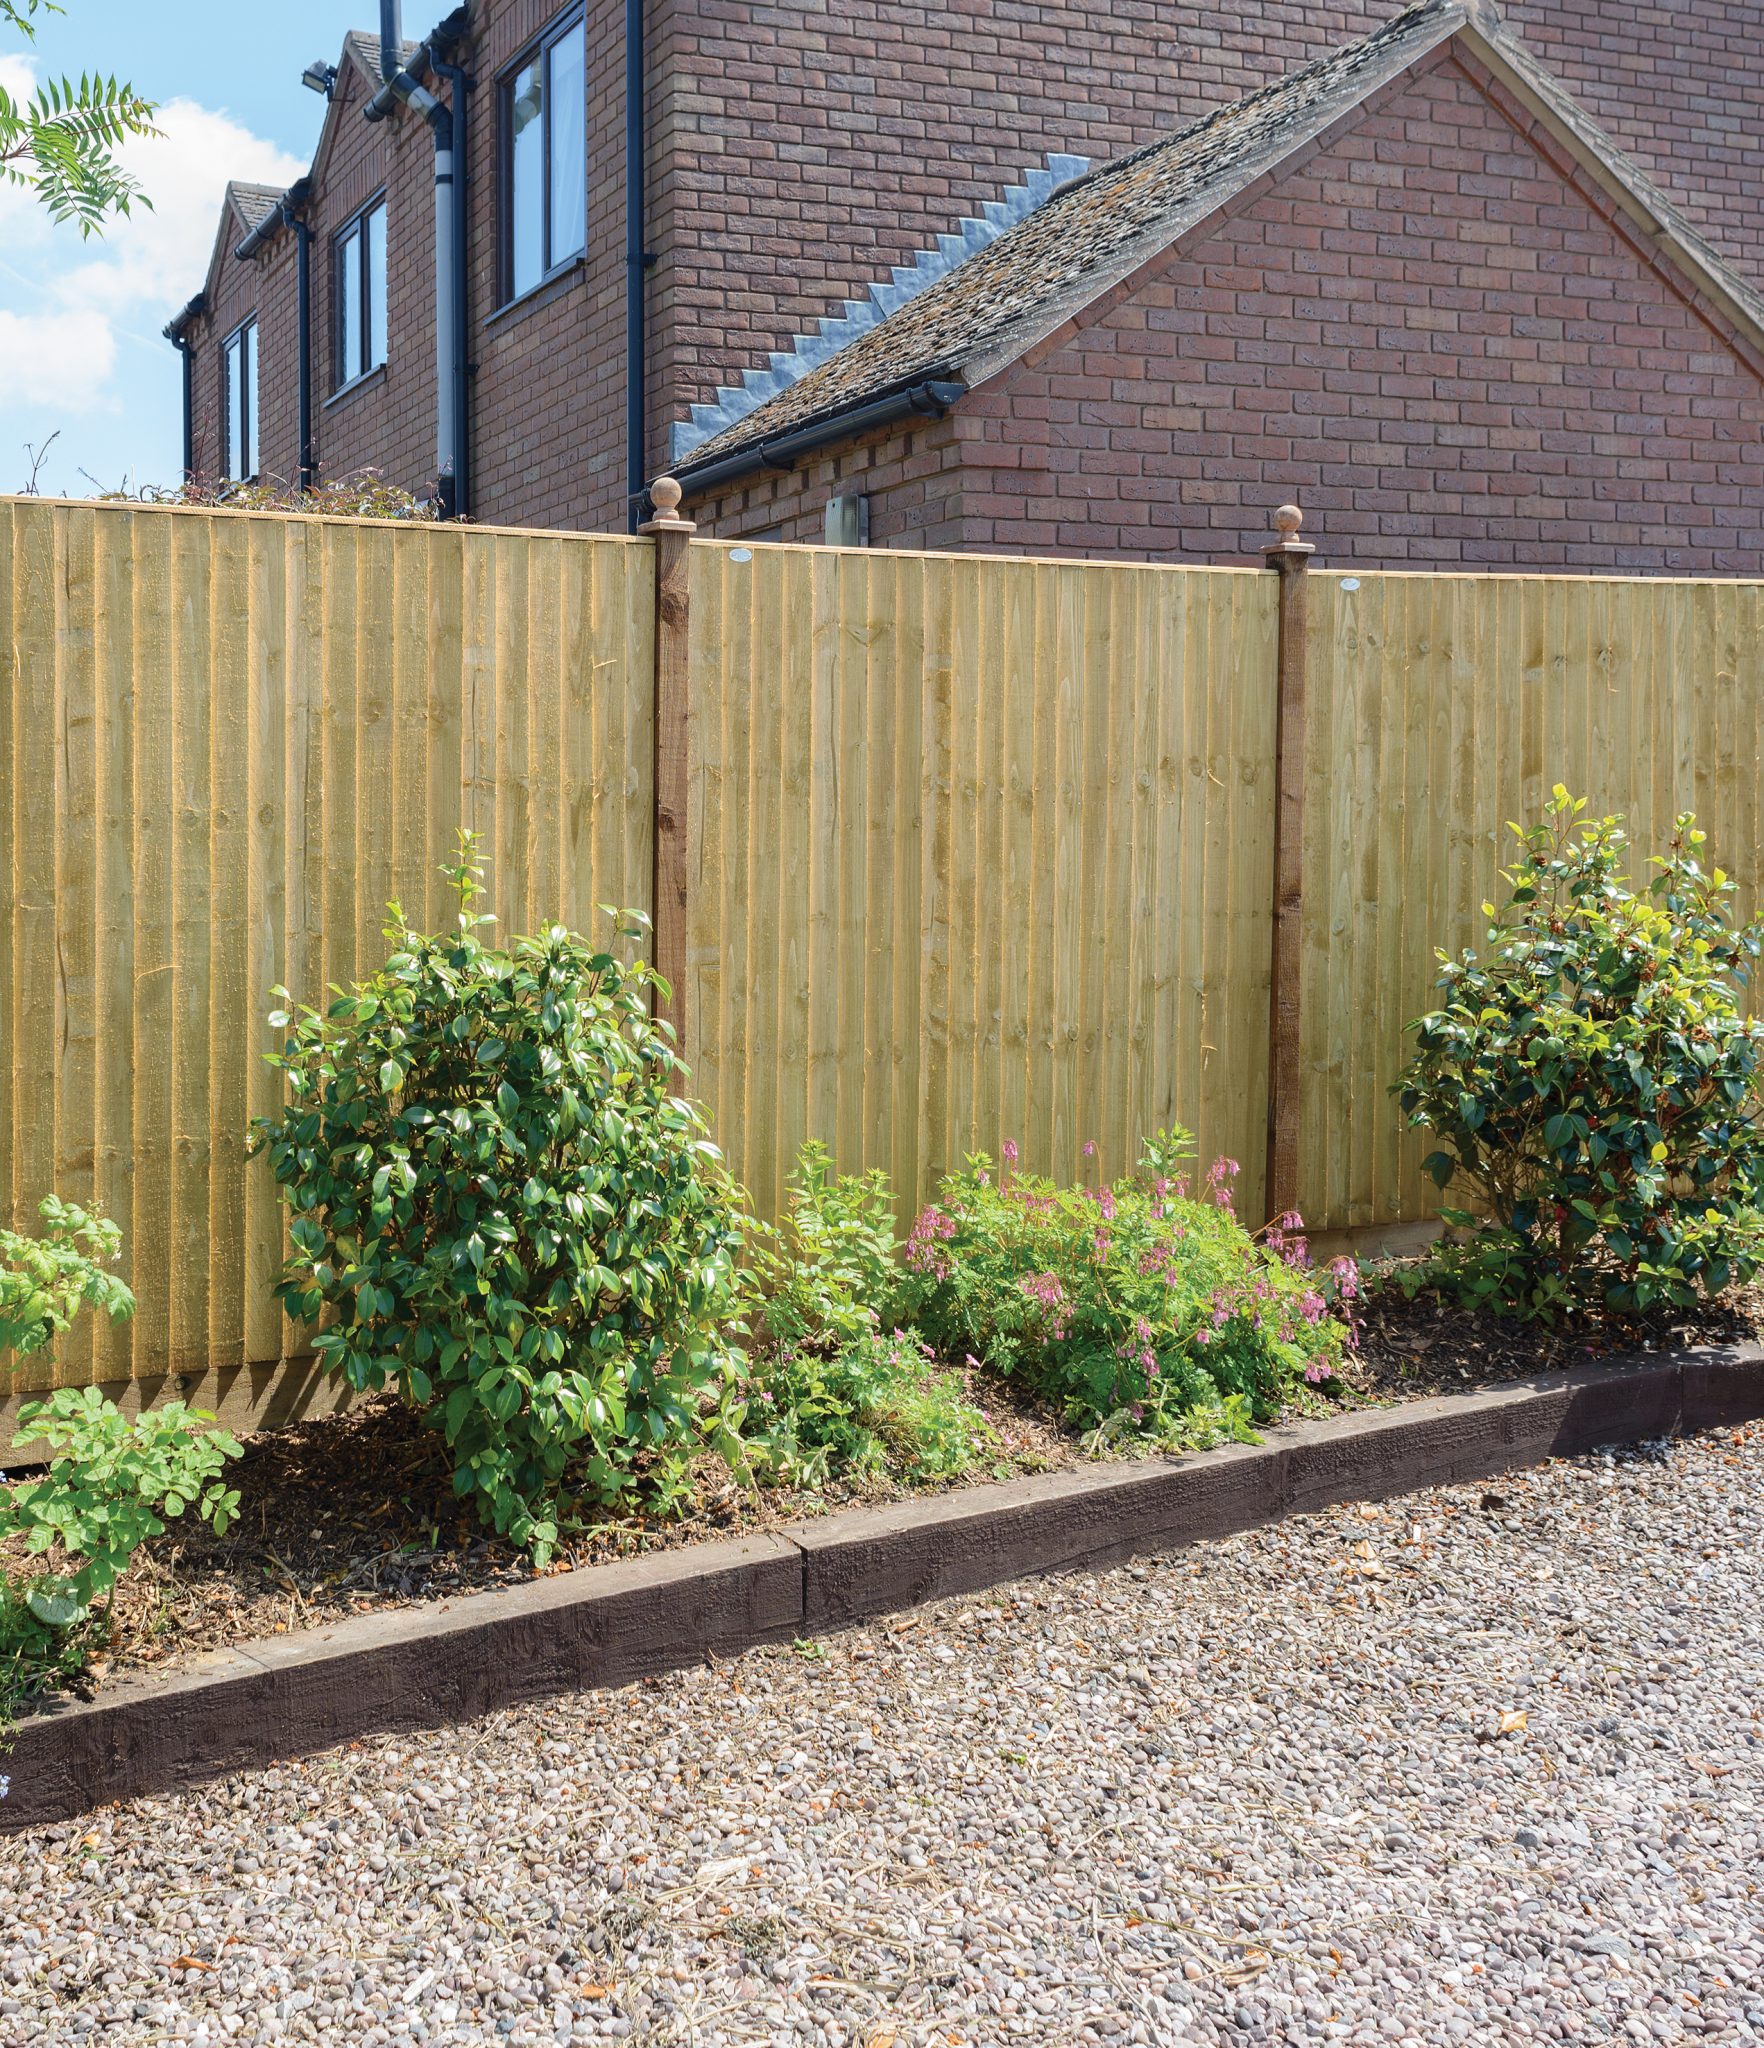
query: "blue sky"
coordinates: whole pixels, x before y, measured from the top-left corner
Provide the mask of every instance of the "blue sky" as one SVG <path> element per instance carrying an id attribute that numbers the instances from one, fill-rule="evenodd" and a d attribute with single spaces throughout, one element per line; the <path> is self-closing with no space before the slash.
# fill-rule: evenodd
<path id="1" fill-rule="evenodd" d="M 35 77 L 100 68 L 124 78 L 161 106 L 162 140 L 132 145 L 126 161 L 154 201 L 154 210 L 111 224 L 102 238 L 83 241 L 75 229 L 52 226 L 28 193 L 0 187 L 0 492 L 19 489 L 30 470 L 24 444 L 40 446 L 58 431 L 38 481 L 45 494 L 88 495 L 95 487 L 179 481 L 181 403 L 178 358 L 159 330 L 202 283 L 229 175 L 287 184 L 305 167 L 317 137 L 325 103 L 299 83 L 301 70 L 316 56 L 335 61 L 346 28 L 378 28 L 375 0 L 345 6 L 330 0 L 64 0 L 65 14 L 42 18 L 34 46 L 0 25 L 0 80 L 17 95 Z M 420 35 L 433 20 L 406 2 L 406 34 Z"/>

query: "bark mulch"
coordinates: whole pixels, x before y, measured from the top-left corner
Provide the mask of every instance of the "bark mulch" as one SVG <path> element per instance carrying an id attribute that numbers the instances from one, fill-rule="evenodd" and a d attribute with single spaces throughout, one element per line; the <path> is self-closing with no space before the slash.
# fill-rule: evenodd
<path id="1" fill-rule="evenodd" d="M 1401 1285 L 1402 1267 L 1374 1277 L 1356 1309 L 1360 1345 L 1340 1391 L 1350 1401 L 1383 1403 L 1470 1391 L 1476 1387 L 1609 1359 L 1696 1346 L 1757 1342 L 1764 1331 L 1764 1288 L 1733 1290 L 1719 1303 L 1621 1321 L 1569 1320 L 1551 1329 L 1470 1310 L 1425 1291 L 1410 1297 Z"/>

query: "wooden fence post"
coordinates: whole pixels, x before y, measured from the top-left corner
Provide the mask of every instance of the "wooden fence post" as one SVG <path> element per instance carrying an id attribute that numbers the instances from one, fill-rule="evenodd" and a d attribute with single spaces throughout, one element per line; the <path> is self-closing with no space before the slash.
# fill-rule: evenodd
<path id="1" fill-rule="evenodd" d="M 664 1000 L 658 991 L 654 1014 L 672 1025 L 680 1052 L 685 1050 L 688 888 L 688 770 L 690 574 L 689 545 L 696 523 L 678 514 L 683 489 L 676 479 L 663 476 L 650 487 L 655 515 L 637 529 L 654 544 L 655 597 L 653 708 L 652 871 L 653 961 L 669 992 Z"/>
<path id="2" fill-rule="evenodd" d="M 1274 515 L 1279 538 L 1264 548 L 1265 560 L 1279 575 L 1275 759 L 1275 812 L 1268 1064 L 1268 1098 L 1264 1201 L 1270 1220 L 1296 1208 L 1299 1189 L 1300 1056 L 1307 589 L 1307 570 L 1314 547 L 1297 538 L 1303 517 L 1299 507 L 1287 505 Z"/>

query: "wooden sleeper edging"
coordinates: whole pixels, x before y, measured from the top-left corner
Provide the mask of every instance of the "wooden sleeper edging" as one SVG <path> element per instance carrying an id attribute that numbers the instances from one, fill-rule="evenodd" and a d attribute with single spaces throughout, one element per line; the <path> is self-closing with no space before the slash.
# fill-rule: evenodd
<path id="1" fill-rule="evenodd" d="M 1271 1429 L 1261 1444 L 1086 1467 L 830 1515 L 787 1531 L 665 1551 L 453 1600 L 378 1612 L 208 1655 L 165 1677 L 127 1678 L 90 1703 L 62 1703 L 24 1720 L 0 1766 L 12 1789 L 0 1806 L 0 1833 L 68 1820 L 103 1803 L 175 1790 L 368 1735 L 448 1725 L 512 1705 L 574 1691 L 606 1688 L 1026 1576 L 1105 1566 L 1333 1506 L 1491 1476 L 1591 1448 L 1737 1424 L 1764 1415 L 1764 1347 L 1746 1346 L 1572 1369 L 1472 1392 Z"/>

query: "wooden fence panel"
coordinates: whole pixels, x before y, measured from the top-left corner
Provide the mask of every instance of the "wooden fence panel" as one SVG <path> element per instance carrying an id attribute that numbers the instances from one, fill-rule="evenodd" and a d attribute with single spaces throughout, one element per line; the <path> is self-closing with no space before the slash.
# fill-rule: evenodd
<path id="1" fill-rule="evenodd" d="M 14 499 L 0 502 L 0 1209 L 27 1227 L 44 1192 L 98 1199 L 124 1227 L 135 1323 L 70 1335 L 53 1369 L 63 1383 L 271 1369 L 297 1346 L 267 1293 L 284 1239 L 274 1188 L 243 1156 L 248 1121 L 275 1106 L 266 991 L 280 980 L 311 1001 L 375 963 L 388 896 L 432 924 L 452 914 L 438 871 L 462 825 L 480 833 L 502 928 L 599 927 L 601 904 L 646 907 L 650 883 L 654 555 L 643 541 Z M 719 1138 L 763 1212 L 775 1211 L 801 1141 L 825 1138 L 842 1168 L 887 1167 L 906 1214 L 967 1151 L 1018 1143 L 1025 1166 L 1067 1179 L 1123 1172 L 1148 1131 L 1177 1120 L 1242 1165 L 1241 1208 L 1259 1213 L 1266 1088 L 1277 587 L 1267 572 L 692 543 L 687 1053 Z M 1511 818 L 1534 818 L 1556 779 L 1628 816 L 1640 860 L 1694 807 L 1750 908 L 1760 899 L 1763 584 L 1517 577 L 1312 574 L 1305 864 L 1302 1204 L 1317 1229 L 1424 1220 L 1434 1202 L 1387 1092 L 1434 977 L 1433 948 L 1476 942 Z"/>
<path id="2" fill-rule="evenodd" d="M 0 504 L 0 981 L 0 1214 L 29 1229 L 43 1193 L 97 1201 L 124 1227 L 124 1267 L 140 1306 L 122 1331 L 84 1327 L 10 1377 L 15 1388 L 228 1371 L 287 1357 L 293 1341 L 267 1290 L 282 1249 L 281 1212 L 266 1171 L 244 1159 L 249 1118 L 275 1107 L 267 990 L 282 981 L 307 1001 L 374 965 L 388 898 L 435 922 L 453 914 L 438 871 L 463 823 L 481 832 L 491 857 L 490 904 L 510 931 L 560 920 L 594 930 L 600 903 L 647 905 L 651 551 L 641 542 L 16 499 Z"/>
<path id="3" fill-rule="evenodd" d="M 1177 1120 L 1197 1129 L 1203 1154 L 1242 1160 L 1245 1204 L 1258 1202 L 1264 1108 L 1275 588 L 1265 574 L 698 542 L 692 546 L 692 743 L 688 1052 L 721 1140 L 762 1210 L 774 1210 L 802 1140 L 824 1138 L 843 1168 L 886 1166 L 907 1211 L 967 1152 L 1017 1141 L 1025 1167 L 1075 1179 L 1126 1171 L 1148 1132 Z"/>
<path id="4" fill-rule="evenodd" d="M 1318 1227 L 1353 1228 L 1428 1219 L 1438 1195 L 1418 1167 L 1428 1145 L 1402 1132 L 1389 1089 L 1406 1056 L 1405 1026 L 1434 1002 L 1435 950 L 1479 945 L 1512 841 L 1506 821 L 1535 822 L 1555 782 L 1589 798 L 1592 812 L 1625 815 L 1638 877 L 1682 810 L 1696 810 L 1714 857 L 1739 883 L 1744 914 L 1755 911 L 1764 875 L 1759 829 L 1764 795 L 1764 584 L 1734 582 L 1396 574 L 1347 578 L 1313 571 L 1307 783 L 1301 1206 Z"/>

